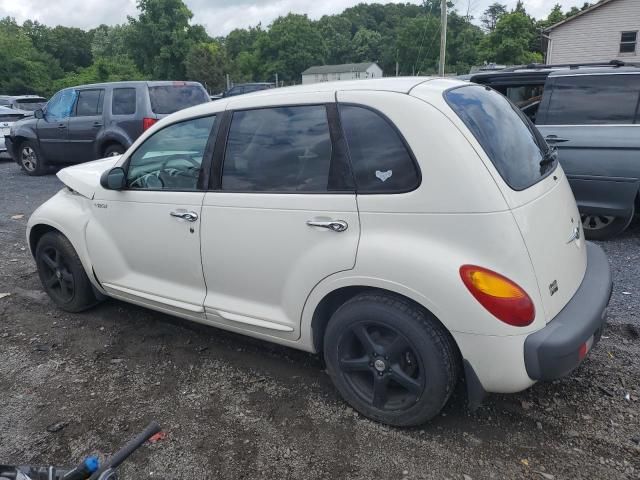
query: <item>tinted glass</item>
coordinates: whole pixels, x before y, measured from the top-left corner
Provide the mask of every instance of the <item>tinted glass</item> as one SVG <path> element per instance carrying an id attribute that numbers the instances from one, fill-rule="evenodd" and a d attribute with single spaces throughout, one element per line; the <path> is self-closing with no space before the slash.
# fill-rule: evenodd
<path id="1" fill-rule="evenodd" d="M 76 116 L 94 116 L 102 113 L 102 96 L 103 90 L 82 90 L 78 92 L 78 97 L 76 109 Z"/>
<path id="2" fill-rule="evenodd" d="M 548 125 L 614 124 L 628 124 L 633 123 L 638 97 L 640 93 L 640 75 L 626 74 L 602 75 L 563 76 L 555 78 L 547 114 L 544 123 Z"/>
<path id="3" fill-rule="evenodd" d="M 185 108 L 210 101 L 208 94 L 201 86 L 193 85 L 168 85 L 164 86 L 153 86 L 149 87 L 149 92 L 152 111 L 157 114 L 169 114 Z"/>
<path id="4" fill-rule="evenodd" d="M 47 103 L 46 110 L 46 116 L 47 120 L 60 120 L 68 118 L 73 110 L 77 93 L 74 89 L 67 89 L 59 92 Z"/>
<path id="5" fill-rule="evenodd" d="M 127 184 L 130 189 L 149 189 L 156 190 L 160 189 L 185 191 L 197 189 L 197 182 L 209 136 L 215 121 L 215 116 L 210 116 L 183 122 L 171 125 L 157 132 L 147 139 L 132 155 L 129 163 L 127 175 Z"/>
<path id="6" fill-rule="evenodd" d="M 27 99 L 21 99 L 16 101 L 17 108 L 27 111 L 34 111 L 43 108 L 46 103 L 46 99 L 42 98 L 31 98 Z"/>
<path id="7" fill-rule="evenodd" d="M 130 115 L 135 113 L 136 109 L 136 88 L 117 88 L 113 90 L 112 99 L 112 115 Z"/>
<path id="8" fill-rule="evenodd" d="M 223 170 L 222 185 L 223 190 L 266 192 L 322 192 L 327 191 L 332 149 L 325 106 L 298 106 L 271 108 L 235 112 L 230 127 Z"/>
<path id="9" fill-rule="evenodd" d="M 622 32 L 621 35 L 621 42 L 636 42 L 637 34 L 637 32 L 633 31 L 635 32 Z"/>
<path id="10" fill-rule="evenodd" d="M 414 189 L 419 184 L 419 173 L 406 147 L 395 128 L 383 117 L 370 109 L 342 104 L 339 108 L 341 121 L 347 142 L 358 193 L 380 193 L 406 191 Z"/>
<path id="11" fill-rule="evenodd" d="M 552 170 L 554 162 L 545 162 L 544 152 L 548 151 L 544 141 L 533 125 L 517 108 L 498 92 L 481 86 L 467 86 L 447 91 L 444 98 L 469 129 L 480 144 L 500 175 L 510 187 L 516 190 L 522 190 L 534 184 Z"/>

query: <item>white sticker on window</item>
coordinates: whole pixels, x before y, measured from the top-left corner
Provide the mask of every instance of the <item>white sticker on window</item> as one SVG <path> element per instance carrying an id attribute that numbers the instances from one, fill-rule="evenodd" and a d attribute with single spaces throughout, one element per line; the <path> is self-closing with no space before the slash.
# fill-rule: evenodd
<path id="1" fill-rule="evenodd" d="M 393 175 L 392 170 L 388 170 L 384 172 L 377 170 L 376 170 L 375 174 L 377 178 L 384 182 Z"/>

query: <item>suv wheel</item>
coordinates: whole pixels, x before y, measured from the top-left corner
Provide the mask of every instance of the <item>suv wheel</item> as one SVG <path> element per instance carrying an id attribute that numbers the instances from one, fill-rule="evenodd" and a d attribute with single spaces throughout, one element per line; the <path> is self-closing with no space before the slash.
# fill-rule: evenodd
<path id="1" fill-rule="evenodd" d="M 23 170 L 29 175 L 36 176 L 45 174 L 47 169 L 44 159 L 39 149 L 33 141 L 29 140 L 25 140 L 20 146 L 18 152 L 18 162 Z"/>
<path id="2" fill-rule="evenodd" d="M 125 152 L 125 148 L 121 145 L 116 143 L 114 143 L 107 146 L 104 151 L 104 157 L 108 157 L 120 155 L 124 153 Z"/>
<path id="3" fill-rule="evenodd" d="M 634 218 L 635 208 L 634 207 L 627 217 L 619 217 L 585 214 L 581 214 L 581 219 L 586 238 L 592 240 L 604 240 L 609 239 L 623 232 L 630 224 Z"/>
<path id="4" fill-rule="evenodd" d="M 396 426 L 414 426 L 425 422 L 439 413 L 450 397 L 457 382 L 459 368 L 456 348 L 452 338 L 435 318 L 402 298 L 380 293 L 363 293 L 344 303 L 330 319 L 324 339 L 324 352 L 327 370 L 335 385 L 345 400 L 358 411 L 369 418 Z"/>
<path id="5" fill-rule="evenodd" d="M 96 304 L 97 300 L 94 294 L 93 289 L 82 264 L 69 240 L 58 232 L 47 232 L 38 242 L 35 256 L 39 277 L 46 292 L 53 301 L 62 309 L 69 312 L 78 312 L 86 309 Z"/>

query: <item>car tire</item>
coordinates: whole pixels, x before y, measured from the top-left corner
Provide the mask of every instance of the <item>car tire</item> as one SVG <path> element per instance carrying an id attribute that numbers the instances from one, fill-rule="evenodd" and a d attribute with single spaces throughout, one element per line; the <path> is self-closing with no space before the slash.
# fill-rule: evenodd
<path id="1" fill-rule="evenodd" d="M 402 297 L 376 291 L 360 294 L 344 303 L 332 316 L 327 327 L 324 339 L 324 355 L 328 373 L 343 398 L 356 410 L 368 418 L 395 426 L 413 426 L 422 424 L 437 415 L 449 399 L 457 383 L 460 369 L 458 351 L 451 336 L 435 317 Z"/>
<path id="2" fill-rule="evenodd" d="M 35 142 L 31 140 L 25 140 L 19 145 L 18 152 L 18 163 L 24 172 L 32 176 L 39 176 L 45 174 L 47 171 L 47 166 L 43 156 L 39 148 Z"/>
<path id="3" fill-rule="evenodd" d="M 125 148 L 121 145 L 117 143 L 114 143 L 110 144 L 105 148 L 103 153 L 103 157 L 107 157 L 120 155 L 124 153 L 125 152 Z"/>
<path id="4" fill-rule="evenodd" d="M 67 238 L 58 232 L 48 232 L 41 237 L 36 248 L 35 257 L 38 273 L 42 284 L 45 291 L 58 307 L 67 312 L 80 312 L 93 306 L 98 302 L 84 268 L 75 250 Z"/>
<path id="5" fill-rule="evenodd" d="M 585 236 L 588 240 L 608 240 L 622 233 L 631 223 L 635 214 L 635 205 L 627 216 L 623 217 L 600 216 L 600 215 L 581 214 L 581 219 Z"/>

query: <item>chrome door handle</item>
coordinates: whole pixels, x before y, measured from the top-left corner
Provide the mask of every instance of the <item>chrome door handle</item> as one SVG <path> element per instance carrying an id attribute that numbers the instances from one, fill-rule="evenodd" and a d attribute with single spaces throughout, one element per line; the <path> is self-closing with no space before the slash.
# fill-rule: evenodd
<path id="1" fill-rule="evenodd" d="M 561 138 L 556 135 L 548 135 L 545 139 L 547 143 L 561 143 L 569 141 L 569 139 Z"/>
<path id="2" fill-rule="evenodd" d="M 190 211 L 172 211 L 171 213 L 170 211 L 170 216 L 183 219 L 187 221 L 192 222 L 196 221 L 199 218 L 197 213 Z"/>
<path id="3" fill-rule="evenodd" d="M 342 232 L 348 229 L 348 223 L 342 220 L 318 221 L 315 221 L 309 220 L 305 223 L 309 226 L 325 228 L 331 230 L 335 232 Z"/>

